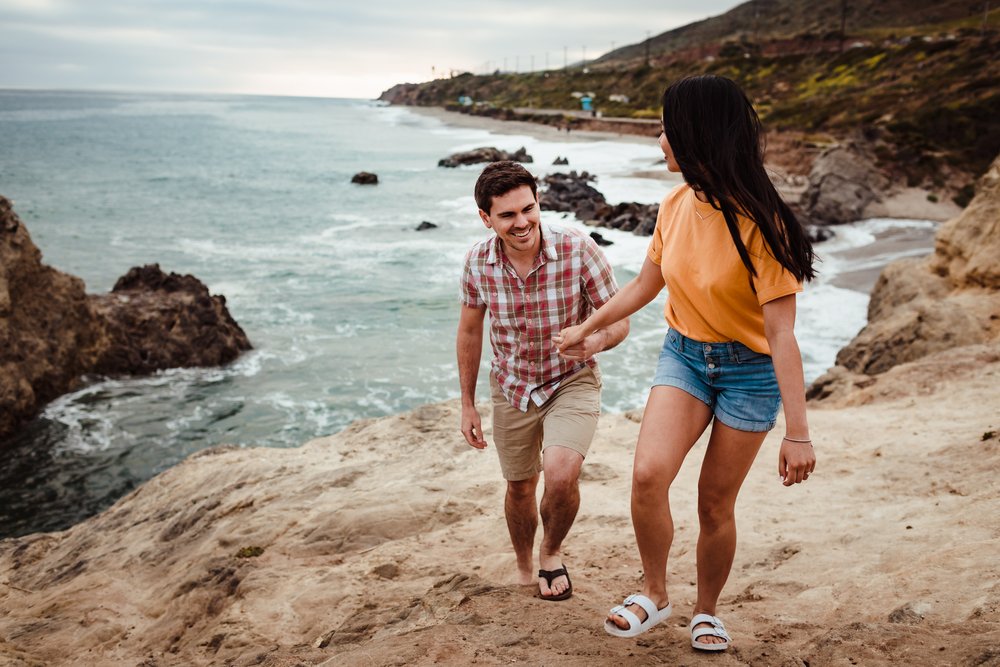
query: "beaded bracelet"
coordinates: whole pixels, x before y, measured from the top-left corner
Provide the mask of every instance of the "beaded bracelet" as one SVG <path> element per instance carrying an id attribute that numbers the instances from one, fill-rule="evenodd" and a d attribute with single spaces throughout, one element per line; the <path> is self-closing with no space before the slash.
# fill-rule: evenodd
<path id="1" fill-rule="evenodd" d="M 786 436 L 783 439 L 788 441 L 797 443 L 810 444 L 812 443 L 811 439 L 797 439 Z"/>

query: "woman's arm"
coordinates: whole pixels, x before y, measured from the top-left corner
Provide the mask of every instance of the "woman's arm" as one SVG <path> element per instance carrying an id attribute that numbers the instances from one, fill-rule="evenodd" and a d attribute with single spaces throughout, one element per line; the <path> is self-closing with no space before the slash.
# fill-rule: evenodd
<path id="1" fill-rule="evenodd" d="M 638 275 L 628 283 L 600 308 L 595 311 L 581 324 L 564 329 L 558 334 L 553 339 L 561 353 L 580 343 L 589 335 L 632 315 L 654 299 L 664 286 L 664 282 L 660 267 L 647 257 Z"/>
<path id="2" fill-rule="evenodd" d="M 771 301 L 763 305 L 765 335 L 768 341 L 784 410 L 786 431 L 779 453 L 778 472 L 785 486 L 804 481 L 815 468 L 815 455 L 810 438 L 806 412 L 804 378 L 800 351 L 794 333 L 794 325 L 796 310 L 796 295 L 792 294 Z"/>

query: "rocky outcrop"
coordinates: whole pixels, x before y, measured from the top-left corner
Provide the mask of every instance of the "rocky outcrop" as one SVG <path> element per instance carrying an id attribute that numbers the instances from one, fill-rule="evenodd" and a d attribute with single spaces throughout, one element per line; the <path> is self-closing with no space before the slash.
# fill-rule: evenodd
<path id="1" fill-rule="evenodd" d="M 837 366 L 816 381 L 809 390 L 809 397 L 820 399 L 843 394 L 843 384 L 861 388 L 871 384 L 871 378 L 902 364 L 956 347 L 974 345 L 988 345 L 1000 340 L 1000 161 L 999 157 L 978 183 L 977 195 L 961 215 L 942 226 L 937 234 L 934 253 L 930 257 L 897 261 L 885 267 L 874 288 L 868 310 L 868 325 L 837 355 Z"/>
<path id="2" fill-rule="evenodd" d="M 469 151 L 456 153 L 446 158 L 440 159 L 437 166 L 452 168 L 464 165 L 496 162 L 506 160 L 510 160 L 522 163 L 532 163 L 533 159 L 523 146 L 514 152 L 508 152 L 492 147 L 482 147 Z"/>
<path id="3" fill-rule="evenodd" d="M 90 305 L 82 280 L 42 264 L 41 254 L 6 198 L 0 197 L 0 439 L 36 414 L 39 407 L 58 396 L 79 386 L 79 378 L 94 365 L 100 332 L 98 320 Z"/>
<path id="4" fill-rule="evenodd" d="M 589 183 L 595 181 L 595 177 L 585 171 L 579 174 L 572 170 L 569 174 L 557 173 L 544 177 L 540 194 L 540 205 L 542 209 L 571 213 L 586 224 L 629 231 L 642 235 L 651 235 L 655 227 L 658 205 L 623 202 L 613 206 L 608 204 L 603 195 Z"/>
<path id="5" fill-rule="evenodd" d="M 119 279 L 110 294 L 91 296 L 91 302 L 103 333 L 99 352 L 91 371 L 103 375 L 146 374 L 172 367 L 206 367 L 223 365 L 236 359 L 241 352 L 252 348 L 246 335 L 227 310 L 225 296 L 212 296 L 206 286 L 192 275 L 165 274 L 157 264 L 130 269 L 126 275 Z"/>
<path id="6" fill-rule="evenodd" d="M 155 265 L 130 270 L 108 295 L 86 295 L 83 280 L 42 264 L 42 256 L 6 198 L 0 197 L 0 441 L 35 416 L 43 405 L 62 394 L 80 387 L 84 374 L 113 375 L 142 374 L 172 367 L 226 364 L 251 347 L 244 332 L 228 313 L 223 296 L 211 296 L 205 286 L 192 276 L 166 275 Z"/>
<path id="7" fill-rule="evenodd" d="M 848 143 L 831 147 L 820 154 L 814 162 L 808 178 L 808 185 L 801 198 L 801 207 L 809 222 L 820 225 L 840 224 L 853 222 L 872 216 L 867 212 L 871 206 L 881 202 L 883 192 L 889 187 L 889 180 L 876 168 L 874 157 L 858 144 Z"/>
<path id="8" fill-rule="evenodd" d="M 378 175 L 370 172 L 362 171 L 354 175 L 351 180 L 351 183 L 363 185 L 378 185 Z"/>

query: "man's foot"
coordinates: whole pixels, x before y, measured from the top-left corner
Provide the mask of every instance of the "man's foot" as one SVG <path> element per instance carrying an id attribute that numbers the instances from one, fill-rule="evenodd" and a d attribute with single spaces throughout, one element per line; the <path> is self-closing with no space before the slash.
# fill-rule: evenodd
<path id="1" fill-rule="evenodd" d="M 644 608 L 638 604 L 633 603 L 626 606 L 625 609 L 631 612 L 638 618 L 640 622 L 644 623 L 648 617 L 648 614 Z M 618 614 L 614 613 L 609 613 L 608 620 L 622 630 L 628 630 L 630 626 L 629 620 Z M 669 599 L 665 596 L 659 597 L 645 596 L 654 603 L 659 610 L 665 610 L 669 605 Z"/>
<path id="2" fill-rule="evenodd" d="M 565 599 L 567 591 L 571 591 L 571 583 L 562 563 L 560 554 L 540 555 L 539 563 L 540 567 L 538 578 L 539 594 L 544 599 Z M 559 574 L 547 576 L 541 572 L 552 573 L 560 572 Z"/>
<path id="3" fill-rule="evenodd" d="M 572 584 L 569 578 L 568 572 L 564 566 L 553 570 L 539 570 L 538 575 L 540 580 L 544 580 L 550 591 L 556 591 L 552 581 L 558 578 L 565 578 L 569 584 L 563 592 L 559 593 L 552 593 L 548 595 L 541 594 L 541 588 L 540 591 L 541 597 L 546 600 L 553 601 L 561 601 L 567 599 L 572 596 Z"/>
<path id="4" fill-rule="evenodd" d="M 518 566 L 517 578 L 516 578 L 518 585 L 527 586 L 535 586 L 537 579 L 535 572 L 530 565 L 526 570 Z"/>

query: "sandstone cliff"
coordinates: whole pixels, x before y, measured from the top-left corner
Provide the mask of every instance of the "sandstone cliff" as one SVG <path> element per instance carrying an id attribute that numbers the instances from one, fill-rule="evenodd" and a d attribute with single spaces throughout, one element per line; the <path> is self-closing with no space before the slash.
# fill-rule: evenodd
<path id="1" fill-rule="evenodd" d="M 868 325 L 837 355 L 837 365 L 810 387 L 810 398 L 848 398 L 856 387 L 867 387 L 877 382 L 877 376 L 900 364 L 960 346 L 983 345 L 984 355 L 1000 340 L 1000 161 L 999 157 L 978 183 L 976 196 L 962 214 L 942 226 L 937 233 L 934 253 L 925 258 L 898 261 L 886 267 L 874 287 L 868 311 Z M 867 394 L 854 392 L 852 400 L 859 400 Z"/>
<path id="2" fill-rule="evenodd" d="M 86 295 L 84 281 L 43 264 L 41 254 L 7 199 L 0 196 L 0 441 L 37 414 L 41 407 L 61 394 L 76 389 L 86 374 L 109 375 L 140 374 L 172 367 L 217 365 L 229 362 L 251 346 L 245 334 L 229 314 L 222 296 L 211 296 L 205 286 L 192 276 L 166 275 L 155 265 L 130 270 L 108 295 Z"/>

